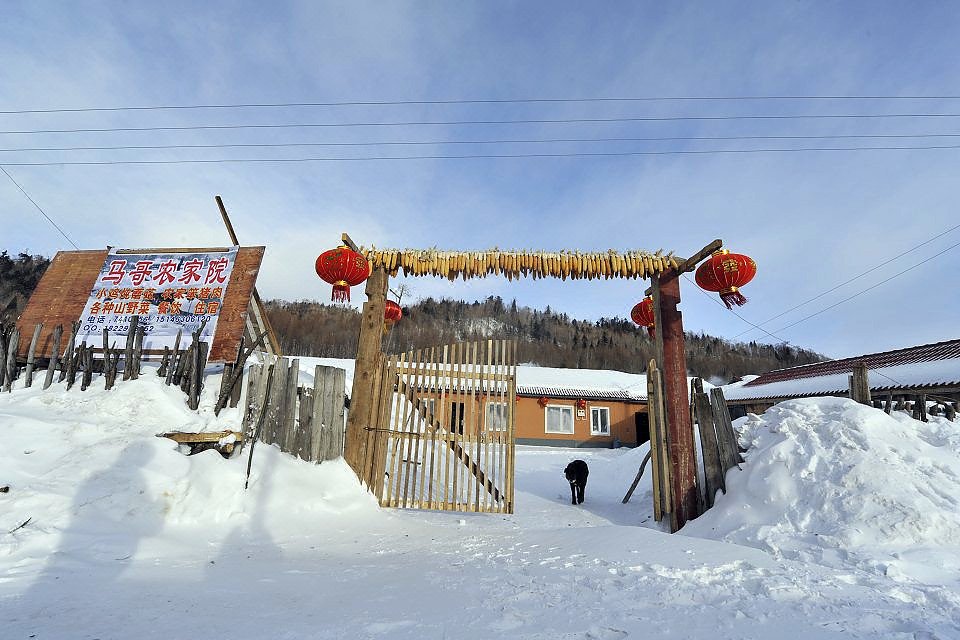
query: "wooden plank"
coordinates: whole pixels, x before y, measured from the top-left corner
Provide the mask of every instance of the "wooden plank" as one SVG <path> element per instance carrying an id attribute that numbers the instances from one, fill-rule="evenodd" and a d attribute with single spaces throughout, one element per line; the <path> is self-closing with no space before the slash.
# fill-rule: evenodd
<path id="1" fill-rule="evenodd" d="M 658 391 L 654 374 L 656 370 L 655 361 L 651 359 L 647 371 L 647 384 L 648 410 L 650 434 L 650 451 L 652 462 L 652 482 L 654 514 L 654 519 L 658 522 L 662 521 L 663 515 L 660 480 L 661 476 L 660 471 L 662 462 L 660 458 L 658 442 L 659 412 Z"/>
<path id="2" fill-rule="evenodd" d="M 247 369 L 246 394 L 246 401 L 242 424 L 245 432 L 249 433 L 254 426 L 255 417 L 259 414 L 259 408 L 258 404 L 263 397 L 257 394 L 262 367 L 260 364 L 255 364 Z"/>
<path id="3" fill-rule="evenodd" d="M 517 386 L 516 381 L 518 340 L 512 340 L 510 346 L 510 370 L 508 416 L 508 429 L 506 445 L 507 500 L 506 511 L 512 514 L 515 510 L 515 455 L 516 433 L 516 394 Z"/>
<path id="4" fill-rule="evenodd" d="M 295 444 L 297 429 L 297 421 L 299 414 L 297 404 L 297 396 L 299 385 L 299 358 L 291 358 L 289 366 L 284 391 L 284 410 L 285 422 L 282 429 L 282 437 L 281 450 L 295 455 Z"/>
<path id="5" fill-rule="evenodd" d="M 711 408 L 716 429 L 722 470 L 724 474 L 731 468 L 737 467 L 742 460 L 739 455 L 736 435 L 733 429 L 729 411 L 722 390 L 718 387 L 714 387 L 710 392 Z"/>
<path id="6" fill-rule="evenodd" d="M 622 500 L 622 504 L 627 504 L 632 496 L 641 479 L 646 466 L 651 459 L 651 451 L 648 451 L 643 459 L 637 474 L 631 484 Z"/>
<path id="7" fill-rule="evenodd" d="M 375 438 L 374 475 L 375 480 L 374 493 L 381 497 L 381 505 L 383 499 L 386 482 L 387 460 L 389 445 L 389 436 L 388 432 L 391 422 L 391 413 L 397 374 L 396 369 L 396 358 L 388 358 L 384 356 L 384 372 L 380 390 L 379 414 L 373 434 Z"/>
<path id="8" fill-rule="evenodd" d="M 713 419 L 713 413 L 709 398 L 706 394 L 699 390 L 694 394 L 694 403 L 699 430 L 704 471 L 705 490 L 704 497 L 705 508 L 710 508 L 714 505 L 716 491 L 721 490 L 725 491 L 724 475 L 722 470 L 717 437 Z"/>
<path id="9" fill-rule="evenodd" d="M 411 460 L 413 445 L 412 440 L 415 438 L 411 437 L 406 440 L 406 447 L 402 453 L 401 466 L 401 474 L 403 482 L 403 487 L 400 493 L 400 506 L 406 509 L 409 505 L 410 487 L 413 472 Z M 413 360 L 418 368 L 413 380 L 413 390 L 419 394 L 423 382 L 424 369 L 423 365 L 424 349 L 414 351 Z M 420 417 L 417 412 L 413 411 L 408 422 L 403 427 L 412 434 L 417 432 Z"/>
<path id="10" fill-rule="evenodd" d="M 388 284 L 387 273 L 382 269 L 374 269 L 367 280 L 365 291 L 368 299 L 363 305 L 350 408 L 346 433 L 345 451 L 347 461 L 353 466 L 365 457 L 366 438 L 367 434 L 365 430 L 370 421 L 376 371 L 382 340 L 384 311 Z M 361 470 L 353 468 L 359 474 Z"/>
<path id="11" fill-rule="evenodd" d="M 179 359 L 179 348 L 182 337 L 182 328 L 177 333 L 172 351 L 171 359 L 169 367 L 166 373 L 165 383 L 168 387 L 173 379 Z"/>
<path id="12" fill-rule="evenodd" d="M 7 342 L 7 327 L 2 323 L 0 323 L 0 390 L 4 389 L 5 383 L 6 373 L 7 351 L 8 347 Z"/>
<path id="13" fill-rule="evenodd" d="M 123 363 L 124 361 L 123 381 L 131 380 L 133 367 L 133 359 L 134 343 L 137 330 L 139 326 L 139 316 L 134 315 L 131 319 L 126 338 L 124 356 Z"/>
<path id="14" fill-rule="evenodd" d="M 286 379 L 288 371 L 288 364 L 286 358 L 277 358 L 275 362 L 272 388 L 268 400 L 267 415 L 264 425 L 261 440 L 267 444 L 280 444 L 280 435 L 284 417 L 284 398 Z"/>
<path id="15" fill-rule="evenodd" d="M 416 458 L 419 462 L 417 469 L 420 475 L 418 501 L 422 509 L 430 501 L 428 468 L 428 453 L 430 448 L 429 437 L 434 428 L 425 420 L 421 432 L 421 448 Z M 430 374 L 427 379 L 427 384 L 430 396 L 435 398 L 440 382 L 438 378 L 437 351 L 436 347 L 430 347 L 429 354 L 431 369 Z"/>
<path id="16" fill-rule="evenodd" d="M 297 422 L 297 434 L 293 443 L 294 454 L 299 458 L 308 462 L 314 462 L 313 451 L 313 430 L 310 424 L 310 419 L 313 415 L 313 389 L 305 386 L 297 388 Z"/>
<path id="17" fill-rule="evenodd" d="M 12 385 L 15 379 L 18 370 L 17 363 L 17 354 L 20 337 L 20 331 L 16 326 L 9 335 L 7 340 L 6 361 L 6 369 L 3 390 L 7 392 L 12 391 Z"/>
<path id="18" fill-rule="evenodd" d="M 322 365 L 316 365 L 314 371 L 314 382 L 310 422 L 311 434 L 310 438 L 312 443 L 311 454 L 312 459 L 318 463 L 325 461 L 325 453 L 328 446 L 327 440 L 331 431 L 325 425 L 324 404 L 326 396 L 326 388 L 331 378 L 329 368 Z"/>
<path id="19" fill-rule="evenodd" d="M 53 381 L 54 374 L 58 366 L 61 342 L 63 330 L 63 324 L 58 324 L 54 329 L 52 339 L 51 357 L 49 358 L 43 386 L 42 388 L 46 389 L 50 387 Z M 0 351 L 2 351 L 2 341 L 0 341 Z M 0 364 L 1 369 L 3 364 Z"/>
<path id="20" fill-rule="evenodd" d="M 7 377 L 7 327 L 0 321 L 0 390 L 2 390 L 5 386 L 4 382 Z"/>
<path id="21" fill-rule="evenodd" d="M 436 450 L 434 455 L 437 459 L 434 484 L 435 501 L 437 505 L 448 502 L 450 474 L 449 459 L 450 450 L 446 443 L 446 436 L 440 425 L 446 424 L 447 412 L 447 403 L 450 396 L 447 387 L 446 380 L 450 379 L 453 369 L 452 361 L 450 359 L 450 345 L 444 344 L 442 357 L 444 382 L 435 402 L 432 420 L 433 432 L 433 445 Z M 443 447 L 439 448 L 442 442 Z M 439 507 L 434 505 L 434 509 Z"/>
<path id="22" fill-rule="evenodd" d="M 28 350 L 27 354 L 25 374 L 24 387 L 28 388 L 32 386 L 32 381 L 36 360 L 35 355 L 38 339 L 43 326 L 42 322 L 35 326 Z"/>

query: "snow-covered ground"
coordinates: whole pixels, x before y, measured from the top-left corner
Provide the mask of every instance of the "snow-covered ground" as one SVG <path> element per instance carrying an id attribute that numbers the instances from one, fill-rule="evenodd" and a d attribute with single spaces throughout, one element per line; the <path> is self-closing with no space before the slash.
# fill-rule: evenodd
<path id="1" fill-rule="evenodd" d="M 517 513 L 512 516 L 380 510 L 341 460 L 314 466 L 258 445 L 249 491 L 242 491 L 246 455 L 226 461 L 213 451 L 186 457 L 158 431 L 236 428 L 238 409 L 211 416 L 215 380 L 208 385 L 199 414 L 186 410 L 182 394 L 148 375 L 136 382 L 119 383 L 112 391 L 19 390 L 0 396 L 0 484 L 11 488 L 0 495 L 0 639 L 101 638 L 606 638 L 960 638 L 960 437 L 957 426 L 936 418 L 927 425 L 832 398 L 783 403 L 762 417 L 737 421 L 749 450 L 742 471 L 732 469 L 715 508 L 672 537 L 652 521 L 649 471 L 628 506 L 619 504 L 646 450 L 575 450 L 517 447 Z M 562 469 L 573 456 L 587 460 L 591 469 L 585 504 L 571 507 Z"/>

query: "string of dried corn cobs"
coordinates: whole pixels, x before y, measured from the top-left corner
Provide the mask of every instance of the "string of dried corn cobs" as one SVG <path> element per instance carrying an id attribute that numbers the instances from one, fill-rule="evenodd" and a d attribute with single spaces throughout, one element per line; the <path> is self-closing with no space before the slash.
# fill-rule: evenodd
<path id="1" fill-rule="evenodd" d="M 384 268 L 392 277 L 399 274 L 420 276 L 429 275 L 444 277 L 453 280 L 460 278 L 464 280 L 491 275 L 502 275 L 511 280 L 519 277 L 573 279 L 648 278 L 669 268 L 679 267 L 680 261 L 671 253 L 664 255 L 661 250 L 654 253 L 642 251 L 585 253 L 577 251 L 550 252 L 536 251 L 502 251 L 496 250 L 468 252 L 406 249 L 402 250 L 361 248 L 361 252 L 375 267 Z"/>

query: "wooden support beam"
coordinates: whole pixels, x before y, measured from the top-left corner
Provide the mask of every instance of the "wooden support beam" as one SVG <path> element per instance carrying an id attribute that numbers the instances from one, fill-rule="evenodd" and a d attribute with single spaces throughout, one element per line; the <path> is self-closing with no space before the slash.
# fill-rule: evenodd
<path id="1" fill-rule="evenodd" d="M 252 300 L 248 312 L 248 316 L 252 314 L 254 322 L 248 317 L 247 321 L 249 334 L 246 338 L 250 341 L 256 340 L 257 336 L 260 332 L 267 331 L 267 342 L 263 344 L 269 355 L 282 356 L 282 351 L 277 337 L 270 323 L 265 307 L 260 298 L 255 286 L 252 292 Z M 215 199 L 227 231 L 234 246 L 239 246 L 239 241 L 221 197 L 216 194 Z"/>
<path id="2" fill-rule="evenodd" d="M 385 270 L 381 268 L 374 268 L 367 280 L 365 290 L 368 299 L 363 306 L 354 376 L 344 449 L 346 459 L 363 480 L 362 462 L 366 459 L 367 439 L 367 427 L 371 425 L 373 417 L 372 413 L 378 364 L 382 354 L 381 348 L 383 329 L 383 321 L 388 283 L 388 278 Z"/>
<path id="3" fill-rule="evenodd" d="M 348 234 L 345 232 L 341 234 L 341 242 L 346 246 L 352 250 L 359 253 L 360 251 L 359 247 L 354 243 Z"/>
<path id="4" fill-rule="evenodd" d="M 721 239 L 716 239 L 686 259 L 682 261 L 676 271 L 678 275 L 695 270 L 699 262 L 716 251 L 723 247 L 723 243 Z M 651 286 L 644 292 L 644 296 L 649 296 L 653 294 L 653 287 Z"/>
<path id="5" fill-rule="evenodd" d="M 662 372 L 669 453 L 671 461 L 671 495 L 673 502 L 673 512 L 677 518 L 676 531 L 697 515 L 698 494 L 696 484 L 696 462 L 693 433 L 687 384 L 682 316 L 677 307 L 680 301 L 679 273 L 671 270 L 654 277 L 653 286 L 655 321 L 657 329 L 655 333 L 659 368 Z"/>

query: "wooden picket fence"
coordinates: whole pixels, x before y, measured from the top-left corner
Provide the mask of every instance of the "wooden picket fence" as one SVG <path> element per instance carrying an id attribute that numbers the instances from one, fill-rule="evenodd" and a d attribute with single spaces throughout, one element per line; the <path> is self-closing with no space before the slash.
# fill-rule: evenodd
<path id="1" fill-rule="evenodd" d="M 514 513 L 515 401 L 516 397 L 516 341 L 505 340 L 485 340 L 417 350 L 380 359 L 373 388 L 377 390 L 373 424 L 367 425 L 362 443 L 346 454 L 347 460 L 383 506 L 419 509 Z"/>
<path id="2" fill-rule="evenodd" d="M 257 427 L 257 421 L 266 403 L 263 424 L 259 426 L 261 442 L 277 445 L 283 451 L 307 461 L 320 462 L 343 456 L 345 405 L 345 370 L 337 368 L 319 365 L 315 367 L 313 387 L 302 383 L 299 358 L 274 358 L 269 363 L 252 365 L 248 368 L 246 386 L 247 407 L 244 419 L 245 433 L 252 434 Z M 268 366 L 273 368 L 269 394 L 265 395 Z"/>

